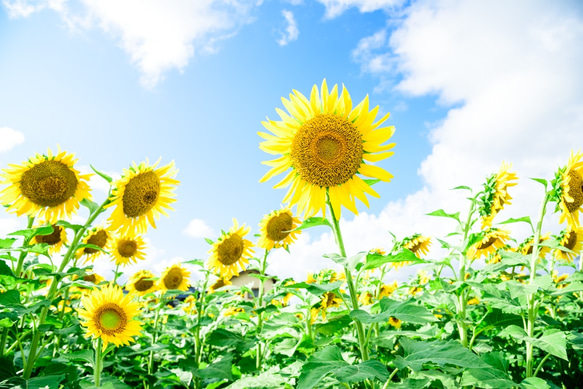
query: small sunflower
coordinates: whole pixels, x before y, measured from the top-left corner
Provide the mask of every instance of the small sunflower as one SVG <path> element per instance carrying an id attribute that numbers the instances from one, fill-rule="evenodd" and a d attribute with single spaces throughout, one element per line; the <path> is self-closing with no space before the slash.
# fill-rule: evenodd
<path id="1" fill-rule="evenodd" d="M 388 321 L 388 323 L 396 329 L 397 329 L 401 328 L 402 324 L 402 322 L 401 320 L 394 317 L 390 317 Z"/>
<path id="2" fill-rule="evenodd" d="M 574 153 L 572 152 L 568 163 L 566 167 L 561 169 L 557 172 L 555 181 L 560 183 L 558 190 L 560 193 L 557 208 L 561 210 L 560 223 L 566 222 L 572 229 L 576 229 L 580 227 L 579 214 L 583 205 L 583 163 L 582 159 L 583 155 L 581 152 Z"/>
<path id="3" fill-rule="evenodd" d="M 223 278 L 218 278 L 213 285 L 210 286 L 208 290 L 208 293 L 213 293 L 219 289 L 223 287 L 228 285 L 232 285 L 232 283 L 229 279 Z"/>
<path id="4" fill-rule="evenodd" d="M 144 241 L 140 235 L 132 235 L 128 234 L 123 236 L 119 236 L 115 239 L 110 240 L 109 248 L 110 252 L 114 259 L 116 265 L 126 266 L 137 262 L 137 260 L 145 260 L 145 254 L 144 250 L 146 246 Z"/>
<path id="5" fill-rule="evenodd" d="M 258 241 L 258 246 L 267 250 L 282 247 L 287 249 L 288 246 L 293 243 L 297 236 L 302 231 L 292 231 L 300 225 L 301 223 L 299 219 L 293 216 L 292 211 L 288 208 L 284 208 L 284 209 L 272 212 L 264 216 L 260 223 L 260 237 Z"/>
<path id="6" fill-rule="evenodd" d="M 197 314 L 197 301 L 194 295 L 188 295 L 190 296 L 186 297 L 182 304 L 182 308 L 184 312 L 190 315 L 191 315 Z"/>
<path id="7" fill-rule="evenodd" d="M 554 254 L 555 258 L 563 260 L 568 262 L 572 262 L 580 254 L 583 249 L 583 227 L 573 229 L 568 225 L 564 231 L 562 231 L 558 237 L 559 244 L 564 247 L 574 252 L 574 253 L 558 250 L 559 249 L 554 250 Z"/>
<path id="8" fill-rule="evenodd" d="M 13 212 L 20 216 L 24 214 L 29 216 L 42 218 L 48 223 L 54 224 L 59 220 L 64 220 L 77 212 L 80 203 L 84 198 L 91 199 L 90 189 L 88 183 L 91 174 L 81 174 L 74 167 L 76 161 L 73 155 L 59 149 L 55 156 L 49 148 L 47 155 L 37 154 L 21 165 L 12 165 L 7 169 L 3 169 L 4 173 L 0 174 L 0 178 L 5 179 L 1 183 L 9 186 L 0 192 L 0 202 L 4 205 L 8 205 L 8 211 Z"/>
<path id="9" fill-rule="evenodd" d="M 518 180 L 516 173 L 508 171 L 512 165 L 503 162 L 498 172 L 489 177 L 484 187 L 484 193 L 480 198 L 480 213 L 482 217 L 482 230 L 492 226 L 492 222 L 494 218 L 503 208 L 507 204 L 511 204 L 510 200 L 512 199 L 508 192 L 508 188 L 517 184 L 515 181 Z"/>
<path id="10" fill-rule="evenodd" d="M 107 207 L 115 207 L 109 219 L 110 228 L 122 235 L 133 233 L 142 234 L 146 232 L 148 223 L 156 229 L 155 220 L 162 214 L 167 216 L 165 209 L 173 210 L 169 204 L 175 202 L 173 189 L 180 182 L 173 178 L 177 174 L 177 170 L 172 162 L 165 166 L 156 169 L 159 161 L 150 167 L 148 162 L 143 162 L 138 165 L 134 164 L 130 169 L 124 169 L 122 177 L 116 181 L 113 187 L 111 202 Z"/>
<path id="11" fill-rule="evenodd" d="M 341 205 L 357 214 L 355 198 L 357 198 L 368 206 L 368 200 L 365 193 L 376 197 L 380 196 L 359 175 L 379 179 L 386 182 L 392 180 L 392 175 L 380 167 L 366 163 L 380 161 L 391 156 L 394 152 L 388 152 L 395 144 L 381 145 L 394 134 L 394 126 L 378 128 L 389 117 L 388 113 L 375 123 L 378 106 L 370 111 L 368 96 L 353 109 L 351 97 L 344 86 L 339 97 L 337 85 L 329 92 L 325 79 L 320 90 L 314 85 L 309 100 L 295 89 L 288 100 L 282 97 L 282 102 L 289 113 L 276 109 L 282 121 L 269 120 L 261 123 L 271 134 L 262 132 L 258 133 L 265 141 L 260 144 L 260 149 L 272 155 L 281 155 L 281 157 L 263 163 L 271 168 L 259 182 L 263 182 L 289 170 L 286 175 L 274 188 L 290 186 L 283 202 L 298 205 L 298 213 L 303 213 L 305 217 L 312 216 L 320 211 L 325 215 L 326 198 L 328 194 L 336 218 L 340 219 Z"/>
<path id="12" fill-rule="evenodd" d="M 237 220 L 233 218 L 233 225 L 228 232 L 224 232 L 213 245 L 209 253 L 211 255 L 209 259 L 209 267 L 216 272 L 223 278 L 230 278 L 234 275 L 239 275 L 239 268 L 244 269 L 244 266 L 249 263 L 248 259 L 254 251 L 250 248 L 254 245 L 243 237 L 250 232 L 250 227 L 246 227 L 245 224 L 239 226 Z"/>
<path id="13" fill-rule="evenodd" d="M 149 293 L 151 293 L 157 290 L 156 277 L 151 271 L 147 270 L 140 270 L 132 275 L 124 287 L 131 293 L 135 293 L 139 296 L 143 296 Z"/>
<path id="14" fill-rule="evenodd" d="M 98 226 L 89 231 L 83 240 L 83 244 L 91 244 L 103 249 L 107 248 L 107 244 L 112 238 L 111 232 L 110 232 L 102 226 Z M 76 255 L 77 259 L 84 256 L 84 262 L 82 263 L 94 262 L 96 258 L 97 258 L 103 254 L 103 251 L 93 248 L 89 247 L 85 247 L 77 251 Z"/>
<path id="15" fill-rule="evenodd" d="M 35 244 L 39 244 L 46 243 L 49 247 L 48 254 L 52 255 L 59 252 L 64 244 L 68 244 L 67 236 L 65 228 L 54 224 L 52 224 L 53 232 L 47 235 L 37 235 L 33 238 L 32 243 Z M 44 222 L 39 224 L 40 227 L 45 224 Z"/>
<path id="16" fill-rule="evenodd" d="M 329 308 L 338 308 L 342 302 L 342 299 L 338 297 L 334 292 L 328 292 L 323 295 L 321 300 L 319 304 L 320 305 L 319 310 L 322 314 L 322 319 L 326 321 L 326 313 Z M 316 316 L 317 314 L 319 312 L 316 312 Z"/>
<path id="17" fill-rule="evenodd" d="M 410 237 L 405 239 L 403 247 L 409 250 L 415 254 L 419 258 L 421 258 L 421 255 L 427 255 L 429 251 L 429 247 L 431 244 L 431 238 L 423 236 L 419 234 L 415 234 Z"/>
<path id="18" fill-rule="evenodd" d="M 378 299 L 380 300 L 385 297 L 389 297 L 394 291 L 398 289 L 398 285 L 397 281 L 395 281 L 391 284 L 384 284 L 380 287 Z"/>
<path id="19" fill-rule="evenodd" d="M 527 255 L 531 255 L 533 251 L 534 236 L 531 236 L 523 242 L 523 243 L 519 245 L 518 249 L 522 254 Z M 540 242 L 541 243 L 550 239 L 550 233 L 547 233 L 539 237 L 539 257 L 544 258 L 546 254 L 550 252 L 550 248 L 546 246 L 540 246 Z"/>
<path id="20" fill-rule="evenodd" d="M 467 257 L 471 259 L 477 259 L 483 256 L 487 256 L 490 254 L 495 254 L 497 249 L 505 246 L 506 242 L 509 238 L 510 234 L 508 231 L 496 229 L 497 228 L 490 228 L 484 232 L 484 235 L 482 239 L 470 247 L 467 252 Z"/>
<path id="21" fill-rule="evenodd" d="M 358 300 L 361 305 L 370 305 L 372 304 L 373 294 L 367 291 L 358 295 Z"/>
<path id="22" fill-rule="evenodd" d="M 76 274 L 71 277 L 73 281 L 81 279 L 86 282 L 94 284 L 96 286 L 102 282 L 106 279 L 100 275 L 96 273 L 88 273 L 80 277 Z M 95 288 L 94 286 L 90 287 L 85 287 L 73 286 L 69 288 L 69 291 L 71 298 L 78 299 L 91 293 L 91 291 Z"/>
<path id="23" fill-rule="evenodd" d="M 122 289 L 116 285 L 106 285 L 99 289 L 94 289 L 92 293 L 81 300 L 83 307 L 77 310 L 82 321 L 81 323 L 86 329 L 85 337 L 101 338 L 103 342 L 103 349 L 105 349 L 110 342 L 117 346 L 126 345 L 133 341 L 132 337 L 140 335 L 141 328 L 141 324 L 136 318 L 139 312 L 139 303 L 130 301 L 132 298 L 130 294 L 124 296 Z"/>
<path id="24" fill-rule="evenodd" d="M 162 290 L 179 290 L 184 291 L 188 290 L 190 284 L 189 280 L 190 272 L 180 264 L 174 264 L 166 269 L 162 274 L 159 280 L 159 288 Z"/>

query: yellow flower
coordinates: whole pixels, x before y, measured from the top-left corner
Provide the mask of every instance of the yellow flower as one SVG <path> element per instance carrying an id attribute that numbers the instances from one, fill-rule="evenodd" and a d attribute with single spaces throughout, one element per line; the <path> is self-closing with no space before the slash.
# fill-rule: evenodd
<path id="1" fill-rule="evenodd" d="M 209 287 L 208 293 L 213 293 L 217 290 L 223 287 L 228 285 L 232 285 L 232 283 L 229 279 L 219 278 L 214 284 Z"/>
<path id="2" fill-rule="evenodd" d="M 109 241 L 112 237 L 110 232 L 101 226 L 98 226 L 89 231 L 83 240 L 83 244 L 91 244 L 103 249 L 105 249 Z M 89 247 L 85 247 L 77 251 L 76 256 L 78 258 L 85 256 L 84 262 L 82 263 L 94 262 L 96 258 L 97 258 L 103 254 L 103 251 Z"/>
<path id="3" fill-rule="evenodd" d="M 46 235 L 37 235 L 33 238 L 32 243 L 35 244 L 39 244 L 46 243 L 49 247 L 48 253 L 51 255 L 60 252 L 63 245 L 68 243 L 66 231 L 64 227 L 58 226 L 52 223 L 53 233 Z M 42 222 L 37 227 L 46 224 Z"/>
<path id="4" fill-rule="evenodd" d="M 485 185 L 485 193 L 480 199 L 482 204 L 480 211 L 482 218 L 482 230 L 492 226 L 492 222 L 494 218 L 503 208 L 507 204 L 511 204 L 510 200 L 512 199 L 508 192 L 508 188 L 517 184 L 516 181 L 518 178 L 515 172 L 509 172 L 511 165 L 504 162 L 503 161 L 498 173 L 491 176 Z"/>
<path id="5" fill-rule="evenodd" d="M 233 218 L 233 225 L 228 232 L 224 232 L 212 246 L 209 252 L 211 255 L 208 262 L 209 268 L 220 274 L 220 277 L 229 279 L 234 275 L 239 275 L 239 268 L 244 269 L 246 264 L 249 264 L 248 259 L 254 251 L 250 248 L 254 245 L 243 237 L 249 233 L 251 227 L 246 227 L 244 223 L 240 228 L 237 220 Z"/>
<path id="6" fill-rule="evenodd" d="M 155 275 L 151 271 L 147 270 L 140 270 L 132 275 L 124 287 L 131 293 L 135 293 L 139 296 L 143 296 L 149 293 L 151 293 L 157 290 L 157 285 L 155 281 Z"/>
<path id="7" fill-rule="evenodd" d="M 403 247 L 409 250 L 415 254 L 419 258 L 421 258 L 421 255 L 427 255 L 429 251 L 429 247 L 431 244 L 431 238 L 422 236 L 420 234 L 416 234 L 409 238 L 408 238 Z"/>
<path id="8" fill-rule="evenodd" d="M 397 329 L 401 328 L 402 322 L 401 320 L 393 317 L 390 317 L 388 321 L 388 323 L 396 329 Z"/>
<path id="9" fill-rule="evenodd" d="M 579 217 L 579 213 L 583 204 L 583 161 L 581 161 L 583 154 L 580 152 L 574 153 L 572 152 L 568 163 L 565 169 L 560 175 L 562 191 L 559 206 L 562 211 L 560 218 L 560 223 L 567 222 L 572 229 L 576 229 L 580 227 Z"/>
<path id="10" fill-rule="evenodd" d="M 317 279 L 314 277 L 314 273 L 310 273 L 309 271 L 307 278 L 306 283 L 317 283 Z M 317 277 L 317 274 L 316 275 Z"/>
<path id="11" fill-rule="evenodd" d="M 115 239 L 110 241 L 109 249 L 112 256 L 115 261 L 115 264 L 125 266 L 130 265 L 137 262 L 137 260 L 145 260 L 145 252 L 143 251 L 146 247 L 145 243 L 140 235 L 134 235 L 128 234 L 123 236 L 119 236 Z"/>
<path id="12" fill-rule="evenodd" d="M 533 251 L 534 236 L 529 238 L 519 246 L 520 251 L 525 255 L 531 255 Z M 538 254 L 540 258 L 545 257 L 548 252 L 550 252 L 550 248 L 546 246 L 540 246 L 540 243 L 550 239 L 550 233 L 546 233 L 545 235 L 539 237 L 539 252 Z"/>
<path id="13" fill-rule="evenodd" d="M 299 213 L 305 217 L 312 216 L 320 211 L 325 215 L 326 197 L 328 193 L 336 219 L 340 219 L 341 205 L 357 214 L 355 198 L 357 198 L 368 206 L 368 200 L 365 193 L 376 197 L 380 197 L 358 174 L 388 182 L 393 176 L 380 167 L 365 162 L 377 162 L 391 156 L 394 152 L 385 152 L 395 145 L 380 145 L 394 134 L 394 126 L 378 128 L 388 117 L 389 113 L 374 123 L 378 110 L 378 106 L 369 112 L 368 96 L 353 109 L 350 95 L 344 86 L 339 97 L 336 84 L 329 93 L 325 79 L 320 90 L 314 85 L 309 100 L 295 89 L 289 100 L 282 98 L 283 103 L 290 115 L 277 108 L 281 121 L 269 120 L 261 123 L 272 134 L 262 132 L 258 134 L 266 140 L 260 144 L 260 148 L 267 153 L 282 156 L 263 163 L 272 167 L 259 182 L 263 182 L 289 170 L 284 178 L 274 188 L 291 186 L 283 201 L 292 205 L 297 204 Z"/>
<path id="14" fill-rule="evenodd" d="M 99 289 L 94 289 L 92 293 L 81 300 L 83 307 L 77 310 L 82 321 L 81 323 L 86 329 L 85 337 L 101 338 L 103 342 L 103 349 L 105 349 L 110 342 L 117 346 L 126 345 L 133 341 L 132 337 L 140 335 L 141 327 L 141 323 L 136 319 L 139 309 L 139 303 L 131 301 L 131 295 L 124 295 L 121 288 L 116 285 L 106 285 Z"/>
<path id="15" fill-rule="evenodd" d="M 336 294 L 332 292 L 328 292 L 324 294 L 320 303 L 322 314 L 323 321 L 324 320 L 326 320 L 326 313 L 327 309 L 340 307 L 341 302 L 342 304 L 342 299 L 336 296 Z"/>
<path id="16" fill-rule="evenodd" d="M 258 241 L 258 246 L 268 250 L 281 247 L 286 248 L 293 243 L 297 236 L 302 231 L 292 231 L 300 225 L 300 220 L 294 217 L 291 210 L 288 208 L 281 209 L 283 210 L 274 211 L 269 214 L 264 216 L 260 223 L 260 237 Z"/>
<path id="17" fill-rule="evenodd" d="M 234 307 L 229 307 L 223 314 L 223 316 L 227 317 L 228 316 L 235 316 L 239 313 L 243 313 L 246 311 L 242 308 Z"/>
<path id="18" fill-rule="evenodd" d="M 9 186 L 0 192 L 0 202 L 4 205 L 9 205 L 7 211 L 16 213 L 19 217 L 24 214 L 29 216 L 44 219 L 47 223 L 54 224 L 58 221 L 67 219 L 71 214 L 76 214 L 80 202 L 85 198 L 91 200 L 90 190 L 88 183 L 91 174 L 82 175 L 73 167 L 76 162 L 73 155 L 59 149 L 55 156 L 49 148 L 47 155 L 37 154 L 21 165 L 10 165 L 0 176 L 4 180 L 0 182 Z"/>
<path id="19" fill-rule="evenodd" d="M 87 287 L 73 286 L 69 288 L 70 297 L 74 299 L 78 299 L 89 294 L 96 287 Z M 106 280 L 102 276 L 96 273 L 89 273 L 82 276 L 81 278 L 83 281 L 91 283 L 97 286 L 97 285 Z M 74 281 L 79 279 L 79 276 L 76 274 L 72 276 L 72 280 Z"/>
<path id="20" fill-rule="evenodd" d="M 468 299 L 467 305 L 476 305 L 480 303 L 480 299 L 476 297 L 473 298 L 469 300 Z"/>
<path id="21" fill-rule="evenodd" d="M 179 290 L 184 291 L 188 290 L 190 284 L 189 280 L 190 272 L 180 264 L 175 264 L 165 269 L 159 280 L 158 288 L 161 290 Z"/>
<path id="22" fill-rule="evenodd" d="M 372 303 L 372 294 L 369 292 L 363 292 L 365 293 L 361 293 L 358 297 L 358 301 L 359 301 L 361 305 L 371 305 Z"/>
<path id="23" fill-rule="evenodd" d="M 569 252 L 562 251 L 557 249 L 554 250 L 554 254 L 555 258 L 570 262 L 572 262 L 575 257 L 579 256 L 583 248 L 583 227 L 573 229 L 568 225 L 566 229 L 561 233 L 559 237 L 559 244 L 564 247 L 574 252 L 574 254 Z"/>
<path id="24" fill-rule="evenodd" d="M 116 206 L 108 220 L 111 229 L 122 235 L 130 233 L 144 234 L 147 230 L 148 223 L 156 229 L 155 220 L 162 214 L 167 216 L 166 209 L 173 210 L 169 204 L 175 202 L 173 189 L 180 182 L 173 178 L 177 174 L 177 170 L 172 162 L 165 166 L 156 169 L 159 161 L 150 167 L 148 162 L 143 162 L 138 165 L 134 164 L 130 169 L 124 169 L 122 177 L 114 183 L 111 200 L 107 208 Z"/>
<path id="25" fill-rule="evenodd" d="M 469 248 L 467 253 L 467 257 L 471 259 L 477 259 L 483 256 L 487 256 L 490 254 L 495 254 L 496 250 L 506 245 L 506 242 L 509 238 L 509 231 L 499 230 L 495 228 L 491 228 L 485 232 L 484 236 L 481 240 L 474 244 Z"/>
<path id="26" fill-rule="evenodd" d="M 187 314 L 188 314 L 192 315 L 197 314 L 197 301 L 194 295 L 190 295 L 183 301 L 182 308 Z"/>
<path id="27" fill-rule="evenodd" d="M 422 270 L 421 270 L 418 272 L 419 282 L 420 285 L 426 284 L 429 282 L 430 278 L 426 271 Z"/>
<path id="28" fill-rule="evenodd" d="M 391 284 L 386 284 L 382 285 L 380 289 L 378 297 L 380 301 L 383 297 L 389 297 L 398 287 L 397 281 L 395 281 Z"/>

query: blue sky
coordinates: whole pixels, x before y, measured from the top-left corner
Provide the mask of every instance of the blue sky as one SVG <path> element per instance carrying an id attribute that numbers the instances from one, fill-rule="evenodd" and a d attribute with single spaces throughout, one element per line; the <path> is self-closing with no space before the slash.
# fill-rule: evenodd
<path id="1" fill-rule="evenodd" d="M 401 237 L 416 232 L 431 234 L 447 233 L 452 226 L 423 215 L 440 207 L 463 211 L 467 207 L 447 189 L 460 184 L 478 185 L 505 160 L 512 163 L 519 176 L 550 176 L 559 164 L 565 164 L 571 149 L 583 147 L 583 75 L 579 69 L 583 54 L 583 10 L 579 2 L 500 2 L 496 5 L 474 2 L 372 0 L 264 1 L 140 2 L 116 0 L 51 1 L 3 0 L 0 10 L 0 124 L 4 138 L 0 142 L 0 167 L 21 162 L 32 155 L 57 146 L 76 154 L 81 167 L 93 166 L 115 176 L 134 161 L 175 161 L 180 182 L 174 211 L 146 234 L 150 247 L 147 261 L 139 265 L 159 272 L 172 261 L 207 258 L 205 236 L 214 239 L 231 225 L 232 216 L 251 226 L 255 234 L 262 215 L 279 208 L 286 191 L 272 189 L 274 182 L 258 183 L 268 168 L 260 163 L 272 158 L 258 149 L 261 120 L 278 118 L 274 108 L 283 108 L 280 98 L 296 89 L 307 95 L 314 83 L 345 84 L 356 103 L 368 94 L 372 105 L 392 114 L 387 124 L 396 126 L 394 156 L 379 164 L 395 176 L 394 181 L 374 186 L 381 196 L 357 217 L 343 211 L 348 250 L 354 252 L 389 244 L 389 229 Z M 303 235 L 296 249 L 275 255 L 268 271 L 281 276 L 297 276 L 327 265 L 320 255 L 335 250 L 330 234 L 317 228 Z M 516 193 L 516 205 L 507 216 L 536 212 L 539 199 L 525 179 Z M 3 234 L 25 222 L 0 213 L 0 230 Z M 106 195 L 101 185 L 94 188 L 94 198 L 100 200 Z M 109 264 L 101 263 L 95 268 L 107 273 Z"/>

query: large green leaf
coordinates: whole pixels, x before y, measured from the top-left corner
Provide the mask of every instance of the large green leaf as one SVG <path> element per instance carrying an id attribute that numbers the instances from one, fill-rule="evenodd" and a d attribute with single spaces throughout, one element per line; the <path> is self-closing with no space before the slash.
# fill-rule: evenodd
<path id="1" fill-rule="evenodd" d="M 301 225 L 294 229 L 293 231 L 296 231 L 305 229 L 317 226 L 321 226 L 323 225 L 332 228 L 332 226 L 329 221 L 325 218 L 321 217 L 311 217 L 304 220 Z"/>
<path id="2" fill-rule="evenodd" d="M 565 333 L 556 329 L 551 329 L 543 332 L 542 336 L 535 338 L 526 338 L 526 341 L 530 342 L 536 347 L 541 349 L 552 355 L 565 360 L 568 361 L 566 349 L 566 337 Z"/>
<path id="3" fill-rule="evenodd" d="M 392 300 L 388 298 L 383 298 L 380 302 L 381 313 L 375 314 L 371 314 L 362 310 L 355 310 L 350 313 L 350 317 L 367 324 L 376 323 L 383 323 L 388 321 L 390 317 L 394 317 L 404 322 L 410 323 L 423 324 L 430 322 L 435 322 L 439 320 L 428 310 L 423 306 L 418 304 L 413 300 L 407 300 L 403 302 Z"/>
<path id="4" fill-rule="evenodd" d="M 520 387 L 524 389 L 549 389 L 552 387 L 548 385 L 546 381 L 540 378 L 536 377 L 530 377 L 528 378 L 527 378 L 521 382 Z"/>
<path id="5" fill-rule="evenodd" d="M 214 379 L 225 379 L 231 381 L 233 380 L 232 369 L 232 360 L 233 356 L 228 354 L 223 358 L 219 361 L 216 361 L 202 369 L 193 368 L 189 369 L 194 375 L 201 378 Z"/>
<path id="6" fill-rule="evenodd" d="M 303 282 L 291 285 L 283 287 L 285 288 L 292 289 L 307 289 L 311 293 L 319 297 L 323 294 L 331 291 L 336 290 L 345 282 L 343 281 L 338 281 L 328 284 L 315 284 Z"/>
<path id="7" fill-rule="evenodd" d="M 413 262 L 414 264 L 425 263 L 429 263 L 429 261 L 424 260 L 417 257 L 414 253 L 407 249 L 403 249 L 403 250 L 396 254 L 392 255 L 383 255 L 376 253 L 369 253 L 366 258 L 363 268 L 360 270 L 368 270 L 375 269 L 387 263 Z"/>

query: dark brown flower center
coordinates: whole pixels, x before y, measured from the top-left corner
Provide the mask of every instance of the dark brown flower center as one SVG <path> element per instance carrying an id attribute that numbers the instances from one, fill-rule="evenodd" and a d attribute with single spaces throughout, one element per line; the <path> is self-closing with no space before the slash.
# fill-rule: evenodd
<path id="1" fill-rule="evenodd" d="M 156 205 L 160 192 L 160 181 L 157 175 L 153 171 L 149 171 L 137 175 L 131 179 L 129 181 L 126 185 L 122 200 L 123 207 L 123 211 L 126 216 L 131 218 L 140 216 L 145 214 L 149 211 Z"/>
<path id="2" fill-rule="evenodd" d="M 569 182 L 569 188 L 568 195 L 573 198 L 572 202 L 565 201 L 565 204 L 569 212 L 572 213 L 579 209 L 583 204 L 583 180 L 579 173 L 575 171 L 570 171 L 568 175 L 570 179 Z"/>
<path id="3" fill-rule="evenodd" d="M 36 235 L 35 238 L 36 242 L 41 243 L 45 243 L 49 245 L 54 245 L 60 242 L 61 242 L 61 235 L 62 227 L 54 225 L 52 225 L 53 231 L 51 234 L 45 235 Z"/>
<path id="4" fill-rule="evenodd" d="M 167 289 L 169 290 L 178 289 L 178 288 L 181 284 L 183 279 L 183 274 L 180 268 L 172 268 L 166 275 L 163 279 L 164 284 Z"/>
<path id="5" fill-rule="evenodd" d="M 91 235 L 87 241 L 88 244 L 92 244 L 101 248 L 104 248 L 106 244 L 109 237 L 106 231 L 104 230 L 98 230 Z M 84 253 L 89 254 L 93 254 L 99 251 L 99 250 L 88 247 L 84 249 Z"/>
<path id="6" fill-rule="evenodd" d="M 137 243 L 135 240 L 129 239 L 120 239 L 117 244 L 117 248 L 118 252 L 121 256 L 125 258 L 129 258 L 133 256 L 137 253 L 138 247 Z"/>
<path id="7" fill-rule="evenodd" d="M 237 262 L 241 257 L 243 253 L 244 249 L 244 242 L 242 238 L 237 234 L 233 234 L 227 238 L 219 244 L 217 251 L 218 253 L 217 257 L 219 262 L 225 266 L 229 266 Z"/>
<path id="8" fill-rule="evenodd" d="M 140 292 L 144 292 L 149 290 L 153 287 L 154 283 L 154 281 L 147 279 L 151 277 L 141 277 L 139 280 L 134 283 L 134 289 Z"/>
<path id="9" fill-rule="evenodd" d="M 273 241 L 280 241 L 286 238 L 289 234 L 293 226 L 293 220 L 292 216 L 288 213 L 282 213 L 278 215 L 271 217 L 268 222 L 266 226 L 267 238 Z"/>
<path id="10" fill-rule="evenodd" d="M 53 207 L 64 203 L 74 195 L 78 184 L 75 172 L 66 165 L 60 161 L 48 160 L 37 164 L 22 174 L 20 184 L 20 188 L 23 194 L 27 199 L 36 204 L 45 207 Z"/>

